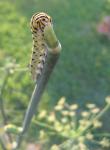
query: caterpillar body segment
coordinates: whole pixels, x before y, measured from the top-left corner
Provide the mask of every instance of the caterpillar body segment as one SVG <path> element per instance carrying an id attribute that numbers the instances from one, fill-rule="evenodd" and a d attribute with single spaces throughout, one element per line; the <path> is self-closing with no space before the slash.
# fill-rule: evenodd
<path id="1" fill-rule="evenodd" d="M 47 53 L 47 46 L 45 42 L 44 35 L 44 31 L 45 27 L 51 24 L 52 26 L 52 21 L 51 17 L 47 15 L 48 14 L 41 12 L 43 13 L 37 13 L 34 15 L 33 15 L 30 23 L 32 35 L 33 41 L 32 54 L 30 63 L 30 67 L 31 75 L 33 80 L 36 81 L 40 75 L 41 75 L 42 71 L 45 61 Z"/>

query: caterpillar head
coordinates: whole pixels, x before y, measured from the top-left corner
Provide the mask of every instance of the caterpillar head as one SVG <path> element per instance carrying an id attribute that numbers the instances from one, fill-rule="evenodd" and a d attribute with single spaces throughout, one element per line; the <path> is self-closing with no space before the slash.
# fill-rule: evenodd
<path id="1" fill-rule="evenodd" d="M 42 13 L 37 13 L 32 16 L 31 23 L 30 23 L 32 31 L 44 31 L 45 26 L 50 25 L 48 24 L 52 24 L 52 20 L 50 16 L 45 13 L 41 12 Z"/>

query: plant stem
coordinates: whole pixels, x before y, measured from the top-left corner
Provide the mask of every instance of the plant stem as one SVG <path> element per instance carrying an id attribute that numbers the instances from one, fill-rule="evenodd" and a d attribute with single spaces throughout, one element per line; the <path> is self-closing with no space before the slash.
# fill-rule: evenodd
<path id="1" fill-rule="evenodd" d="M 65 135 L 64 135 L 60 132 L 57 131 L 54 127 L 49 125 L 45 123 L 39 122 L 41 121 L 34 120 L 33 122 L 37 125 L 43 128 L 45 128 L 51 131 L 49 132 L 52 133 L 55 137 L 55 135 L 60 137 L 63 138 L 68 139 L 70 137 Z"/>
<path id="2" fill-rule="evenodd" d="M 0 144 L 2 148 L 2 150 L 7 150 L 4 144 L 1 139 L 0 137 Z"/>
<path id="3" fill-rule="evenodd" d="M 85 128 L 81 133 L 82 136 L 92 125 L 93 123 L 93 121 L 100 119 L 110 107 L 110 104 L 108 104 L 101 110 L 103 111 L 99 111 L 101 112 L 97 114 L 91 121 L 87 127 L 85 127 Z"/>
<path id="4" fill-rule="evenodd" d="M 94 136 L 97 137 L 106 137 L 110 138 L 110 133 L 95 133 Z"/>
<path id="5" fill-rule="evenodd" d="M 8 73 L 7 71 L 4 79 L 4 80 L 2 84 L 2 86 L 0 90 L 0 109 L 3 120 L 3 124 L 6 125 L 7 123 L 7 118 L 5 112 L 4 105 L 4 101 L 2 97 L 3 92 L 7 81 L 8 79 Z"/>
<path id="6" fill-rule="evenodd" d="M 23 123 L 22 127 L 23 129 L 22 133 L 18 136 L 17 142 L 17 146 L 14 149 L 14 150 L 18 148 L 20 145 L 21 144 L 24 133 L 26 132 L 31 122 L 32 118 L 36 111 L 36 109 L 43 93 L 46 85 L 53 70 L 56 64 L 60 54 L 61 48 L 60 44 L 57 39 L 52 27 L 53 26 L 49 26 L 44 30 L 44 34 L 45 40 L 48 46 L 48 51 L 46 61 L 44 65 L 44 67 L 42 71 L 42 73 L 38 80 L 37 79 L 37 84 L 35 86 L 31 99 L 26 112 Z"/>
<path id="7" fill-rule="evenodd" d="M 4 105 L 4 101 L 2 97 L 2 95 L 4 91 L 4 89 L 8 79 L 10 72 L 9 74 L 9 69 L 5 68 L 6 73 L 4 79 L 4 80 L 2 84 L 2 86 L 0 90 L 0 109 L 3 121 L 3 125 L 6 125 L 7 123 L 7 117 L 5 111 Z M 6 134 L 8 138 L 8 142 L 12 142 L 12 139 L 10 134 L 8 133 L 6 133 Z"/>
<path id="8" fill-rule="evenodd" d="M 95 120 L 100 119 L 110 107 L 110 104 L 107 104 L 102 110 L 101 112 L 97 114 L 97 116 L 93 119 Z"/>

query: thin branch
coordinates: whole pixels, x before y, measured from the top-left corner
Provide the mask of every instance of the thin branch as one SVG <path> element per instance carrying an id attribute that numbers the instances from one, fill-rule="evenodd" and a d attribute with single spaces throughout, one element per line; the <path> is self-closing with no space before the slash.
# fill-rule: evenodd
<path id="1" fill-rule="evenodd" d="M 2 97 L 3 92 L 8 79 L 8 75 L 10 74 L 6 73 L 4 80 L 2 84 L 2 86 L 0 90 L 0 109 L 3 121 L 3 124 L 6 125 L 7 123 L 7 118 L 5 113 L 4 102 L 3 98 Z"/>
<path id="2" fill-rule="evenodd" d="M 0 144 L 2 148 L 2 150 L 7 150 L 4 144 L 1 139 L 0 137 Z"/>
<path id="3" fill-rule="evenodd" d="M 24 72 L 29 70 L 29 68 L 27 67 L 21 67 L 17 66 L 18 67 L 14 68 L 14 71 L 17 72 Z M 5 71 L 7 69 L 4 67 L 0 67 L 0 71 Z"/>
<path id="4" fill-rule="evenodd" d="M 8 123 L 7 118 L 6 111 L 5 113 L 4 101 L 2 95 L 4 91 L 5 87 L 6 84 L 9 77 L 9 73 L 10 75 L 9 70 L 10 69 L 5 68 L 6 72 L 3 83 L 2 82 L 2 86 L 0 90 L 0 109 L 3 121 L 3 125 L 6 125 Z M 6 133 L 7 139 L 8 137 L 8 142 L 12 142 L 12 138 L 10 134 L 8 133 Z"/>
<path id="5" fill-rule="evenodd" d="M 94 136 L 97 137 L 106 137 L 110 138 L 110 133 L 94 133 Z"/>
<path id="6" fill-rule="evenodd" d="M 52 136 L 52 134 L 58 136 L 62 138 L 68 139 L 70 137 L 68 136 L 67 136 L 61 133 L 62 132 L 57 132 L 57 130 L 53 128 L 53 127 L 49 125 L 36 120 L 33 121 L 33 122 L 40 127 L 45 128 L 49 130 L 51 130 L 47 132 L 51 133 Z"/>
<path id="7" fill-rule="evenodd" d="M 104 115 L 106 111 L 108 111 L 109 108 L 110 110 L 110 104 L 107 104 L 98 114 L 94 117 L 88 125 L 88 126 L 85 127 L 85 128 L 81 133 L 82 136 L 93 124 L 93 121 L 98 120 Z"/>

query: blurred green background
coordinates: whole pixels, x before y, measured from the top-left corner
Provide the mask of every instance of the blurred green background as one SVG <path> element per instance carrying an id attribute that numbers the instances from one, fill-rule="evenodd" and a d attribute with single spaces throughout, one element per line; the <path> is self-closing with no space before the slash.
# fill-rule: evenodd
<path id="1" fill-rule="evenodd" d="M 54 105 L 60 97 L 65 96 L 70 103 L 78 103 L 83 109 L 86 102 L 95 103 L 99 106 L 103 107 L 105 97 L 110 95 L 110 40 L 102 37 L 97 33 L 96 28 L 98 23 L 102 17 L 110 14 L 110 0 L 94 0 L 90 1 L 86 0 L 18 0 L 0 0 L 0 68 L 16 59 L 17 64 L 24 68 L 29 64 L 31 53 L 32 41 L 30 29 L 30 25 L 29 25 L 31 17 L 34 13 L 42 11 L 48 13 L 53 19 L 54 28 L 57 35 L 62 45 L 62 52 L 59 60 L 46 88 L 46 89 L 39 107 L 52 109 Z M 9 76 L 3 95 L 6 111 L 8 113 L 9 121 L 21 125 L 22 120 L 32 93 L 34 87 L 34 83 L 31 79 L 29 71 L 25 72 L 16 72 Z M 4 78 L 5 71 L 1 70 L 0 73 L 0 82 L 1 86 Z M 104 128 L 110 131 L 109 124 L 105 124 Z M 108 118 L 110 114 L 107 114 L 104 119 L 110 122 Z"/>

